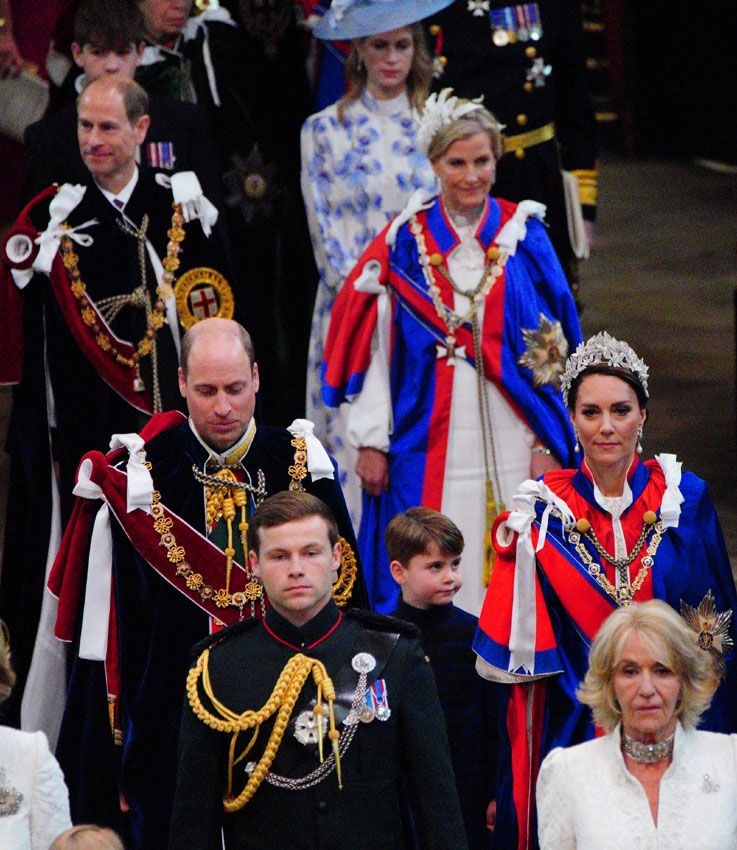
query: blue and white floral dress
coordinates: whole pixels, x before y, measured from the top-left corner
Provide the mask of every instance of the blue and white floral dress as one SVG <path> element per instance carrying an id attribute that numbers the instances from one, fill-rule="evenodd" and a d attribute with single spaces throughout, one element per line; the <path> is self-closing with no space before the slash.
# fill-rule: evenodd
<path id="1" fill-rule="evenodd" d="M 344 281 L 374 237 L 403 209 L 412 193 L 419 188 L 434 189 L 435 179 L 429 160 L 416 150 L 416 120 L 406 92 L 391 100 L 379 100 L 364 89 L 361 98 L 345 107 L 343 123 L 338 118 L 336 106 L 332 105 L 308 118 L 303 127 L 301 138 L 302 168 L 302 190 L 307 212 L 313 248 L 320 277 L 314 310 L 308 359 L 306 416 L 315 423 L 316 433 L 339 463 L 341 482 L 354 525 L 357 529 L 361 510 L 360 483 L 354 471 L 357 451 L 347 442 L 347 404 L 336 410 L 325 409 L 321 400 L 321 364 L 333 303 Z"/>

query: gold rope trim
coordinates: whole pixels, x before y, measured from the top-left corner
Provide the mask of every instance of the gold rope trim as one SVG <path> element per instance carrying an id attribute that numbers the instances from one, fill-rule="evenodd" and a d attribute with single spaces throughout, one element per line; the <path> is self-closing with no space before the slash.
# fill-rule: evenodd
<path id="1" fill-rule="evenodd" d="M 504 153 L 528 148 L 555 138 L 555 124 L 551 122 L 539 128 L 523 133 L 504 137 L 503 142 L 503 147 Z"/>
<path id="2" fill-rule="evenodd" d="M 582 205 L 592 206 L 596 206 L 598 198 L 598 170 L 577 169 L 570 172 L 576 177 L 578 184 L 580 201 Z"/>
<path id="3" fill-rule="evenodd" d="M 252 798 L 265 778 L 276 756 L 297 700 L 310 674 L 317 688 L 317 701 L 313 710 L 317 727 L 321 763 L 323 759 L 322 747 L 323 697 L 328 703 L 329 725 L 328 737 L 332 744 L 339 786 L 343 787 L 338 743 L 339 735 L 335 725 L 334 711 L 335 689 L 322 662 L 299 653 L 290 658 L 281 673 L 267 702 L 258 711 L 248 710 L 238 715 L 217 699 L 213 692 L 209 674 L 209 649 L 205 649 L 189 672 L 186 687 L 189 704 L 196 717 L 207 726 L 217 731 L 232 735 L 229 754 L 227 786 L 223 809 L 229 813 L 242 809 Z M 253 748 L 262 724 L 275 714 L 277 715 L 263 754 L 251 773 L 245 787 L 238 796 L 233 796 L 233 769 Z M 236 757 L 237 740 L 240 733 L 253 730 L 249 742 Z M 198 684 L 201 677 L 203 689 L 217 714 L 207 711 L 200 698 Z"/>

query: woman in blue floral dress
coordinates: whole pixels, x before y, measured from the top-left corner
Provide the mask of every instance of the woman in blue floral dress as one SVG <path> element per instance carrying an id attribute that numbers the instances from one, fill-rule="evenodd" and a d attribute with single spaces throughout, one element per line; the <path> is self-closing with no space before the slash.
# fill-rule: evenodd
<path id="1" fill-rule="evenodd" d="M 401 211 L 414 191 L 434 187 L 435 178 L 428 159 L 416 150 L 416 111 L 424 104 L 433 70 L 419 19 L 448 4 L 448 0 L 388 3 L 375 0 L 335 3 L 315 30 L 316 37 L 332 39 L 353 38 L 353 47 L 346 64 L 347 93 L 336 103 L 308 118 L 302 129 L 302 188 L 320 280 L 314 310 L 309 353 L 307 384 L 307 418 L 315 422 L 316 432 L 339 463 L 342 487 L 356 528 L 360 518 L 361 502 L 360 481 L 354 473 L 357 451 L 348 443 L 346 407 L 327 411 L 321 400 L 321 364 L 333 303 L 344 281 L 374 237 Z"/>

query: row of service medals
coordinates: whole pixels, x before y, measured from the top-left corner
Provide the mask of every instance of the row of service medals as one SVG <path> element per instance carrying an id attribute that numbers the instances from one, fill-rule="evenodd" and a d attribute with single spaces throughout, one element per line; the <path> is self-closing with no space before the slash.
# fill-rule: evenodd
<path id="1" fill-rule="evenodd" d="M 365 693 L 365 703 L 358 712 L 358 716 L 351 720 L 351 714 L 342 722 L 347 723 L 355 722 L 370 723 L 375 719 L 385 722 L 390 719 L 392 712 L 389 704 L 388 691 L 385 679 L 379 678 L 369 686 Z M 296 719 L 294 737 L 303 745 L 317 744 L 319 737 L 324 737 L 327 730 L 327 724 L 321 724 L 322 728 L 319 727 L 312 709 L 308 709 L 301 712 Z M 376 659 L 370 653 L 360 652 L 353 657 L 352 666 L 356 672 L 368 674 L 376 667 Z"/>
<path id="2" fill-rule="evenodd" d="M 492 37 L 493 42 L 498 48 L 517 42 L 538 41 L 543 33 L 538 4 L 534 2 L 522 5 L 492 9 L 489 13 L 491 24 L 493 30 Z"/>

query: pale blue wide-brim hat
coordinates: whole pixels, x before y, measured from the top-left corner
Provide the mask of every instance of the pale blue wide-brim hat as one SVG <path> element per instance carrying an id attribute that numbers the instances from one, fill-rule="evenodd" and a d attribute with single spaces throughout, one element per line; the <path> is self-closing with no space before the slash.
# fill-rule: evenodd
<path id="1" fill-rule="evenodd" d="M 329 9 L 313 28 L 313 35 L 317 38 L 327 40 L 343 40 L 364 37 L 394 30 L 419 21 L 449 6 L 453 0 L 333 0 Z"/>

